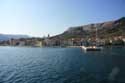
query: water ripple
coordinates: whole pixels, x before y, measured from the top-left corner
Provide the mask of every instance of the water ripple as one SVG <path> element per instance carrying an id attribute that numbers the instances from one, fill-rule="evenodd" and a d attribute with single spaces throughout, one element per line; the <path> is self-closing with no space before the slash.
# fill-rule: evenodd
<path id="1" fill-rule="evenodd" d="M 12 47 L 7 48 L 3 47 L 5 48 L 0 48 L 1 49 L 0 54 L 0 83 L 98 83 L 103 82 L 101 83 L 108 82 L 108 79 L 109 75 L 112 76 L 112 74 L 110 74 L 113 68 L 116 66 L 120 69 L 120 72 L 113 78 L 114 80 L 113 81 L 117 81 L 125 82 L 124 78 L 125 76 L 125 67 L 123 67 L 124 64 L 122 63 L 125 63 L 125 56 L 123 56 L 125 53 L 125 49 L 122 48 L 121 50 L 113 49 L 106 49 L 102 52 L 94 52 L 85 53 L 78 48 L 20 48 L 16 47 L 10 48 Z"/>

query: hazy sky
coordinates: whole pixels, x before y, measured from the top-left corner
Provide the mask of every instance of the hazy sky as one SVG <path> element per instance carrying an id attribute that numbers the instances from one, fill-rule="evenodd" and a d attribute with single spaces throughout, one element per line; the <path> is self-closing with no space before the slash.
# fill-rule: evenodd
<path id="1" fill-rule="evenodd" d="M 67 29 L 72 26 L 82 25 L 92 23 L 100 22 L 117 19 L 121 17 L 125 16 L 125 0 L 0 0 L 0 33 L 11 34 L 25 34 L 33 36 L 41 36 L 41 37 L 48 34 L 53 35 L 55 35 L 61 33 Z"/>

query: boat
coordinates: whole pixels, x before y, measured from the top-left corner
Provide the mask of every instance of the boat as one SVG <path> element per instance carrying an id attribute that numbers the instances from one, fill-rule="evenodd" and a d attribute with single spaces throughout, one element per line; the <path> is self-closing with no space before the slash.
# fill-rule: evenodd
<path id="1" fill-rule="evenodd" d="M 97 37 L 97 27 L 96 29 L 96 45 L 86 46 L 81 46 L 82 49 L 86 51 L 101 51 L 103 48 L 99 46 L 98 47 L 97 40 L 98 40 Z"/>
<path id="2" fill-rule="evenodd" d="M 81 46 L 82 49 L 86 51 L 101 51 L 102 49 L 102 47 L 94 46 Z"/>

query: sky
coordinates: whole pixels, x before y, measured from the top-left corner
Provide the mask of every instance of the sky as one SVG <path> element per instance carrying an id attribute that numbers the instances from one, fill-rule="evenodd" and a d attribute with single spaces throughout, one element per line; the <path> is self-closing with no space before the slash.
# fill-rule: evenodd
<path id="1" fill-rule="evenodd" d="M 46 35 L 50 34 L 50 36 L 56 35 L 61 33 L 68 29 L 69 27 L 76 26 L 84 25 L 92 23 L 104 22 L 105 21 L 115 20 L 125 16 L 125 0 L 0 0 L 0 33 L 5 34 L 22 34 L 39 37 L 48 36 Z"/>

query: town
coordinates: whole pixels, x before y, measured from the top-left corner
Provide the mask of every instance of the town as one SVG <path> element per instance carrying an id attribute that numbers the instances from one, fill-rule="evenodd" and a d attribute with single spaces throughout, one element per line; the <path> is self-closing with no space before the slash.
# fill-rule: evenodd
<path id="1" fill-rule="evenodd" d="M 68 28 L 69 29 L 60 34 L 54 36 L 50 36 L 50 34 L 48 34 L 48 36 L 40 38 L 42 37 L 38 37 L 18 38 L 11 38 L 7 40 L 0 40 L 0 46 L 24 46 L 41 47 L 49 47 L 58 46 L 62 47 L 73 46 L 80 46 L 85 45 L 89 46 L 89 45 L 108 46 L 125 46 L 125 17 L 122 17 L 122 18 L 112 21 L 105 22 L 101 23 L 90 24 L 86 25 L 72 27 Z"/>
<path id="2" fill-rule="evenodd" d="M 123 36 L 117 36 L 112 38 L 102 39 L 97 38 L 99 39 L 94 38 L 96 37 L 90 38 L 74 38 L 64 39 L 51 37 L 47 36 L 49 37 L 41 38 L 34 38 L 36 37 L 32 38 L 28 38 L 12 39 L 4 41 L 0 41 L 0 46 L 25 46 L 40 47 L 49 47 L 58 46 L 62 47 L 71 46 L 75 46 L 90 45 L 95 45 L 96 43 L 100 46 L 108 46 L 112 45 L 117 46 L 125 46 L 125 37 Z"/>

